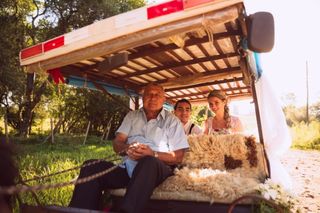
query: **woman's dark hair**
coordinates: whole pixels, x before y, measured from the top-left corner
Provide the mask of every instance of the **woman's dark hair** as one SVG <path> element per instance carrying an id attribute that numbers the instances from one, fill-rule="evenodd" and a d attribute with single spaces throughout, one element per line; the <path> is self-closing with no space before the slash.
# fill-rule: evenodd
<path id="1" fill-rule="evenodd" d="M 181 99 L 179 100 L 175 103 L 174 110 L 176 110 L 178 106 L 178 104 L 183 103 L 187 103 L 190 107 L 191 108 L 192 108 L 191 103 L 186 99 Z"/>
<path id="2" fill-rule="evenodd" d="M 224 107 L 224 119 L 226 122 L 226 126 L 227 128 L 231 128 L 231 121 L 229 106 L 227 104 L 227 97 L 226 93 L 221 90 L 214 90 L 212 91 L 208 94 L 207 99 L 211 98 L 212 97 L 216 97 L 222 100 L 222 101 L 226 101 L 226 103 Z"/>

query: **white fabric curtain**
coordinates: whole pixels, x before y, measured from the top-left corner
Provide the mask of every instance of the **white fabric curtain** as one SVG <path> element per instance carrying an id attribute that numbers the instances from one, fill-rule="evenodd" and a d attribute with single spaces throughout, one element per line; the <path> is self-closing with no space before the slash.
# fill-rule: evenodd
<path id="1" fill-rule="evenodd" d="M 274 91 L 265 73 L 263 73 L 260 79 L 256 84 L 257 97 L 258 101 L 261 120 L 262 130 L 264 142 L 271 169 L 271 178 L 273 182 L 278 183 L 288 189 L 292 189 L 292 182 L 290 177 L 283 166 L 280 161 L 280 157 L 290 148 L 292 141 L 283 111 L 282 110 L 279 99 L 275 95 Z"/>

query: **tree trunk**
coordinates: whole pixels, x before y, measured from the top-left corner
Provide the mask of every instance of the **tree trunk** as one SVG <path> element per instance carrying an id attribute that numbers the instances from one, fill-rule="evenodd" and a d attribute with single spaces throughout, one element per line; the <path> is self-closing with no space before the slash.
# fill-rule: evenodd
<path id="1" fill-rule="evenodd" d="M 89 121 L 86 132 L 85 137 L 83 143 L 83 145 L 85 145 L 87 138 L 90 128 L 91 124 L 91 121 Z"/>
<path id="2" fill-rule="evenodd" d="M 101 138 L 101 142 L 109 137 L 111 126 L 112 121 L 114 117 L 112 116 L 111 116 L 108 122 L 107 127 L 106 127 L 104 132 Z"/>
<path id="3" fill-rule="evenodd" d="M 21 123 L 19 131 L 19 135 L 25 137 L 27 137 L 31 118 L 32 114 L 31 104 L 32 102 L 31 98 L 34 87 L 34 73 L 28 73 L 27 76 L 26 95 L 25 93 L 26 98 L 24 106 L 22 110 L 22 116 Z"/>
<path id="4" fill-rule="evenodd" d="M 44 92 L 45 91 L 47 82 L 45 80 L 37 91 L 33 93 L 33 101 L 31 97 L 34 90 L 34 73 L 28 73 L 27 76 L 26 98 L 26 101 L 23 107 L 21 115 L 22 116 L 21 120 L 21 124 L 19 130 L 19 135 L 25 137 L 29 136 L 28 135 L 28 131 L 31 124 L 32 114 L 33 111 L 36 106 L 40 101 L 41 97 Z"/>
<path id="5" fill-rule="evenodd" d="M 108 139 L 110 134 L 111 126 L 112 122 L 114 117 L 112 116 L 109 121 L 107 127 L 107 131 L 105 137 L 105 139 Z"/>
<path id="6" fill-rule="evenodd" d="M 48 135 L 43 142 L 44 143 L 51 137 L 53 137 L 59 129 L 62 124 L 64 121 L 63 117 L 61 116 L 60 116 L 58 121 L 54 128 L 52 126 L 51 129 L 51 134 Z M 50 118 L 50 122 L 51 120 L 53 118 Z"/>

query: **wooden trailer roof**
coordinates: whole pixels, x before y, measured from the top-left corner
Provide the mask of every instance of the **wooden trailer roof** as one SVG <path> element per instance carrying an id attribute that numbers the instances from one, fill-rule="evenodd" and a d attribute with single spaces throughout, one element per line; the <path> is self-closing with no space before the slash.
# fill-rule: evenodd
<path id="1" fill-rule="evenodd" d="M 187 1 L 175 0 L 157 5 L 145 7 L 103 20 L 21 51 L 20 56 L 21 64 L 26 67 L 28 72 L 41 72 L 58 68 L 64 77 L 68 79 L 70 84 L 79 85 L 88 85 L 88 81 L 100 90 L 103 85 L 106 90 L 114 88 L 131 93 L 140 93 L 142 87 L 151 82 L 157 82 L 164 86 L 168 100 L 175 101 L 183 97 L 193 102 L 204 101 L 208 93 L 214 89 L 222 89 L 231 97 L 251 97 L 251 86 L 244 83 L 244 79 L 250 75 L 244 65 L 240 42 L 246 33 L 243 21 L 244 7 L 241 0 L 217 0 Z"/>

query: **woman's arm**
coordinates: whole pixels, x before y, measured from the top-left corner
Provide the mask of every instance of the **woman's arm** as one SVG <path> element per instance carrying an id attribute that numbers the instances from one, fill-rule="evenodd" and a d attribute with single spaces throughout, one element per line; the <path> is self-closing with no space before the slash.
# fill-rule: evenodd
<path id="1" fill-rule="evenodd" d="M 244 130 L 241 120 L 237 117 L 234 117 L 234 126 L 232 127 L 232 131 L 236 133 L 237 132 L 243 132 Z"/>
<path id="2" fill-rule="evenodd" d="M 209 131 L 208 126 L 209 126 L 208 123 L 208 118 L 204 123 L 205 129 L 204 127 L 204 132 L 202 133 L 207 134 L 208 134 Z"/>

